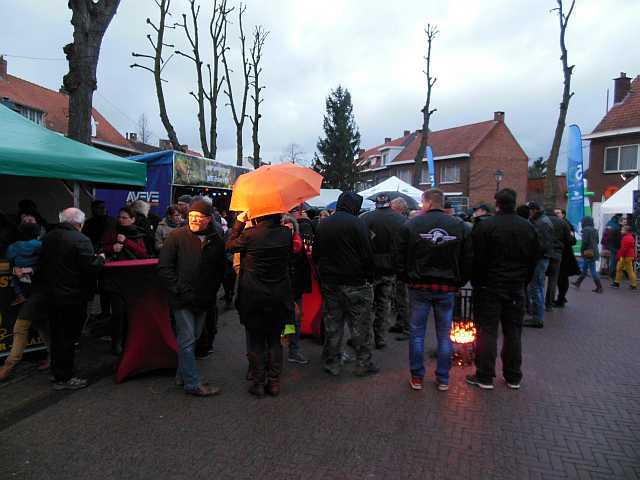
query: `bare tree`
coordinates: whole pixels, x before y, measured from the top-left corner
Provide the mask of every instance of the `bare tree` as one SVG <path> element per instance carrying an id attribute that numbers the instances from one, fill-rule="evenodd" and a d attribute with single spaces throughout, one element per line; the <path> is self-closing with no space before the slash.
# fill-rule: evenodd
<path id="1" fill-rule="evenodd" d="M 421 172 L 424 162 L 425 151 L 428 144 L 429 126 L 431 115 L 437 111 L 437 109 L 430 109 L 432 90 L 437 80 L 436 78 L 431 76 L 430 64 L 431 58 L 432 42 L 439 32 L 436 25 L 428 24 L 425 30 L 427 38 L 427 54 L 424 58 L 426 62 L 426 70 L 422 71 L 426 75 L 427 81 L 427 96 L 425 104 L 421 110 L 423 117 L 423 122 L 421 139 L 418 150 L 414 159 L 414 163 L 415 161 L 412 183 L 416 187 L 420 186 Z M 436 172 L 429 172 L 434 175 Z"/>
<path id="2" fill-rule="evenodd" d="M 308 163 L 305 157 L 305 153 L 300 145 L 296 143 L 289 143 L 284 149 L 279 159 L 284 163 L 292 163 L 306 166 Z"/>
<path id="3" fill-rule="evenodd" d="M 175 54 L 183 56 L 193 61 L 196 67 L 197 83 L 197 92 L 190 91 L 189 93 L 196 100 L 198 107 L 198 112 L 197 116 L 199 124 L 199 129 L 200 139 L 204 157 L 210 157 L 210 153 L 208 145 L 204 103 L 205 97 L 202 70 L 202 62 L 200 56 L 198 18 L 200 11 L 200 4 L 196 8 L 195 0 L 189 0 L 192 25 L 192 32 L 187 23 L 187 14 L 182 14 L 183 22 L 175 25 L 183 28 L 194 55 L 187 54 L 176 50 Z"/>
<path id="4" fill-rule="evenodd" d="M 250 119 L 252 126 L 253 156 L 254 168 L 258 168 L 260 163 L 260 146 L 258 137 L 259 131 L 259 121 L 261 117 L 260 111 L 260 104 L 264 101 L 260 97 L 261 92 L 265 87 L 260 85 L 260 75 L 262 71 L 260 64 L 262 57 L 262 52 L 264 44 L 269 33 L 261 26 L 256 26 L 253 35 L 253 43 L 250 51 L 252 72 L 250 84 L 253 88 L 253 92 L 251 96 L 253 103 L 254 111 Z"/>
<path id="5" fill-rule="evenodd" d="M 63 49 L 69 64 L 69 71 L 63 78 L 63 86 L 69 97 L 69 115 L 67 135 L 71 138 L 87 144 L 91 143 L 91 132 L 92 102 L 93 93 L 97 88 L 97 78 L 96 74 L 101 44 L 105 33 L 118 8 L 120 0 L 68 0 L 68 6 L 72 11 L 71 23 L 74 27 L 73 42 L 66 45 Z"/>
<path id="6" fill-rule="evenodd" d="M 213 5 L 213 11 L 209 27 L 213 50 L 213 70 L 211 64 L 207 64 L 209 79 L 209 93 L 205 92 L 205 96 L 209 102 L 210 112 L 210 134 L 209 141 L 211 158 L 215 159 L 217 154 L 217 132 L 218 126 L 217 105 L 219 96 L 224 80 L 224 76 L 220 77 L 219 64 L 224 51 L 228 48 L 226 45 L 226 26 L 228 15 L 234 8 L 227 8 L 227 0 L 222 0 L 218 5 L 218 0 L 214 0 Z"/>
<path id="7" fill-rule="evenodd" d="M 243 75 L 244 81 L 242 97 L 240 108 L 236 105 L 233 94 L 226 49 L 222 49 L 222 60 L 225 71 L 225 76 L 227 87 L 225 93 L 229 99 L 229 103 L 236 128 L 236 143 L 237 165 L 241 167 L 243 158 L 243 128 L 246 115 L 246 109 L 248 92 L 252 67 L 247 56 L 246 47 L 246 37 L 244 33 L 242 20 L 246 9 L 246 5 L 240 4 L 238 11 L 241 52 L 243 67 Z M 225 38 L 227 26 L 225 22 L 224 31 Z"/>
<path id="8" fill-rule="evenodd" d="M 555 180 L 557 161 L 562 138 L 565 127 L 566 120 L 570 99 L 574 94 L 571 90 L 571 76 L 575 65 L 569 66 L 566 46 L 565 41 L 565 34 L 567 26 L 575 5 L 575 0 L 572 0 L 571 5 L 567 14 L 564 13 L 563 6 L 563 0 L 557 0 L 558 7 L 552 10 L 557 12 L 560 29 L 560 38 L 561 60 L 563 69 L 564 81 L 563 95 L 560 105 L 558 118 L 551 150 L 546 164 L 547 168 L 544 186 L 544 207 L 551 209 L 556 207 L 556 190 L 557 186 Z"/>
<path id="9" fill-rule="evenodd" d="M 165 62 L 163 55 L 163 47 L 173 48 L 175 46 L 164 42 L 165 28 L 175 28 L 166 24 L 166 17 L 171 15 L 169 11 L 171 0 L 154 0 L 158 6 L 160 11 L 160 19 L 157 27 L 148 17 L 145 22 L 150 25 L 156 31 L 156 37 L 155 42 L 149 33 L 147 37 L 154 51 L 154 55 L 149 55 L 132 52 L 133 57 L 147 58 L 153 60 L 153 69 L 137 63 L 130 65 L 131 68 L 140 68 L 150 71 L 154 76 L 156 91 L 156 95 L 158 99 L 160 117 L 170 142 L 174 150 L 183 150 L 178 140 L 176 132 L 170 120 L 167 112 L 162 83 L 164 80 L 161 76 L 163 70 L 174 55 L 170 55 Z"/>
<path id="10" fill-rule="evenodd" d="M 152 134 L 150 128 L 149 121 L 146 115 L 144 113 L 139 116 L 137 127 L 138 140 L 143 143 L 148 145 L 151 140 Z"/>

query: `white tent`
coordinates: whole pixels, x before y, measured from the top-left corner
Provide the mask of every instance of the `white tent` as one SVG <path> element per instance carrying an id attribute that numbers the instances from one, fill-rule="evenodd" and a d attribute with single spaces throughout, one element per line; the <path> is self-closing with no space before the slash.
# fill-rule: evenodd
<path id="1" fill-rule="evenodd" d="M 421 202 L 422 191 L 401 180 L 395 176 L 393 176 L 376 185 L 358 193 L 365 198 L 368 198 L 380 192 L 397 191 L 407 195 L 413 198 L 418 202 Z"/>
<path id="2" fill-rule="evenodd" d="M 613 195 L 602 204 L 600 214 L 603 216 L 611 216 L 617 213 L 628 214 L 632 213 L 633 193 L 634 190 L 640 190 L 640 176 L 632 179 Z"/>
<path id="3" fill-rule="evenodd" d="M 305 202 L 312 207 L 321 208 L 325 208 L 329 204 L 336 201 L 342 192 L 341 190 L 337 189 L 321 189 L 319 195 L 310 199 Z"/>

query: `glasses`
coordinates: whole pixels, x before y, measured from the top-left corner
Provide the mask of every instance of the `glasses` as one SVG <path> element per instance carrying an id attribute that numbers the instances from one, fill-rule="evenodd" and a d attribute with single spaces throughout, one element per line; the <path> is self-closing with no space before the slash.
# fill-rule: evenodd
<path id="1" fill-rule="evenodd" d="M 196 221 L 201 222 L 206 220 L 210 217 L 208 217 L 201 215 L 195 215 L 189 214 L 188 217 L 190 221 Z"/>
<path id="2" fill-rule="evenodd" d="M 131 220 L 132 218 L 133 217 L 125 216 L 119 216 L 118 219 L 123 220 Z"/>

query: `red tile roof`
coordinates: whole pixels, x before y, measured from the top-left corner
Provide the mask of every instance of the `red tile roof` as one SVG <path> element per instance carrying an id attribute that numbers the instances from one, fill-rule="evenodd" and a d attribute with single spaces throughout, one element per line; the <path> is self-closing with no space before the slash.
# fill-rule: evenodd
<path id="1" fill-rule="evenodd" d="M 611 108 L 594 129 L 592 133 L 636 127 L 640 127 L 640 74 L 631 83 L 630 89 L 626 97 L 620 102 L 616 104 Z"/>
<path id="2" fill-rule="evenodd" d="M 68 96 L 64 94 L 38 85 L 9 74 L 0 80 L 0 99 L 7 97 L 11 102 L 35 109 L 45 113 L 45 126 L 50 129 L 66 135 L 68 120 Z M 92 113 L 96 126 L 96 139 L 116 145 L 132 148 L 131 144 L 94 108 Z"/>
<path id="3" fill-rule="evenodd" d="M 432 149 L 434 156 L 438 157 L 459 154 L 471 154 L 499 122 L 493 120 L 481 122 L 437 131 L 430 132 L 428 142 Z M 390 164 L 402 161 L 413 160 L 418 150 L 422 134 L 420 130 L 407 135 L 367 150 L 359 156 L 358 166 L 363 166 L 368 158 L 375 155 L 380 155 L 381 148 L 392 146 L 401 146 L 405 147 Z M 379 166 L 377 162 L 368 168 L 375 168 Z"/>

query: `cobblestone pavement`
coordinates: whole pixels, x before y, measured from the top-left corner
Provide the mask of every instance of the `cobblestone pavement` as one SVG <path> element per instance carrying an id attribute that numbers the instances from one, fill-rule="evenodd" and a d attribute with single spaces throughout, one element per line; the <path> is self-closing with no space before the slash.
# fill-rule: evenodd
<path id="1" fill-rule="evenodd" d="M 388 349 L 374 355 L 383 368 L 380 375 L 359 380 L 346 370 L 340 378 L 328 377 L 320 368 L 320 345 L 309 339 L 302 344 L 312 363 L 305 367 L 287 365 L 281 397 L 255 400 L 246 393 L 243 333 L 233 312 L 224 315 L 215 354 L 200 363 L 207 379 L 224 388 L 223 396 L 207 399 L 187 397 L 174 386 L 170 373 L 146 375 L 116 386 L 108 377 L 0 431 L 0 478 L 136 479 L 141 478 L 239 479 L 250 478 L 359 479 L 363 478 L 596 479 L 640 479 L 640 375 L 638 371 L 640 348 L 640 294 L 606 289 L 602 297 L 591 293 L 586 281 L 581 291 L 572 290 L 568 308 L 548 315 L 545 329 L 524 331 L 524 380 L 520 391 L 509 390 L 499 378 L 494 391 L 482 391 L 464 384 L 464 376 L 471 368 L 454 368 L 449 393 L 438 392 L 430 382 L 421 393 L 408 389 L 407 344 L 390 338 Z M 429 360 L 428 375 L 432 382 L 434 361 Z M 433 338 L 432 322 L 428 331 Z"/>

